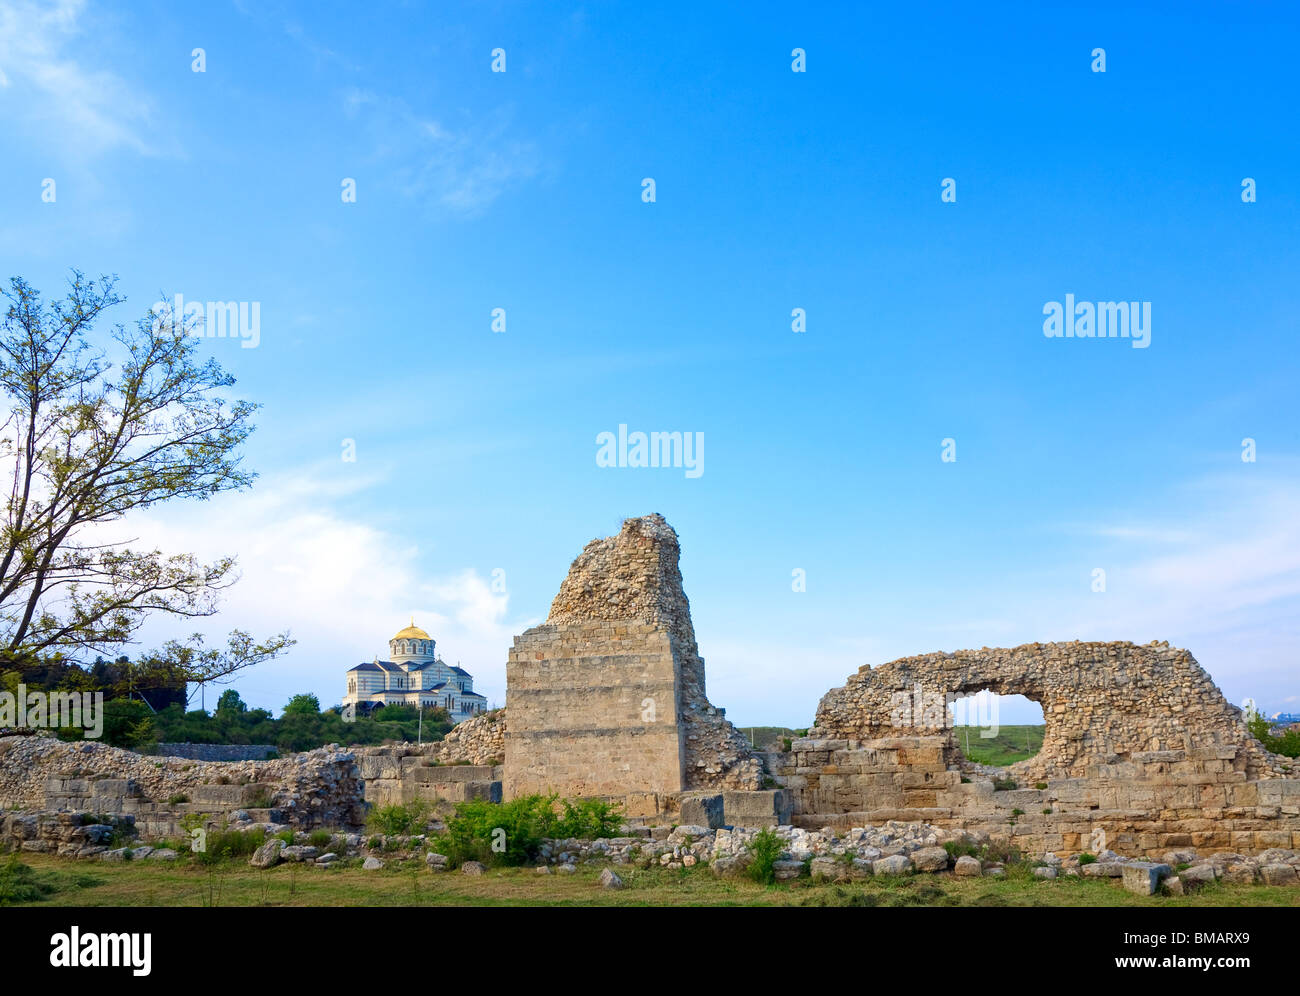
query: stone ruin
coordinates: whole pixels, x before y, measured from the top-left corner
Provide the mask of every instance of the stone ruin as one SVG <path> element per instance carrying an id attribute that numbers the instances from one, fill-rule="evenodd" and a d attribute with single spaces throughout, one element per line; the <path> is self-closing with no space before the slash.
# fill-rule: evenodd
<path id="1" fill-rule="evenodd" d="M 804 826 L 857 826 L 889 819 L 927 821 L 937 826 L 1003 834 L 1029 850 L 1071 853 L 1104 847 L 1145 855 L 1181 847 L 1244 853 L 1300 846 L 1300 775 L 1294 760 L 1269 753 L 1248 730 L 1243 713 L 1229 703 L 1189 652 L 1163 644 L 1073 642 L 923 655 L 861 670 L 822 698 L 810 736 L 792 741 L 791 752 L 772 758 L 777 780 L 791 793 L 796 822 Z M 1044 743 L 1036 756 L 1004 768 L 985 768 L 965 760 L 957 746 L 946 703 L 987 689 L 998 694 L 1020 694 L 1041 704 L 1045 721 Z"/>
<path id="2" fill-rule="evenodd" d="M 1058 643 L 928 654 L 863 669 L 821 699 L 814 727 L 783 751 L 756 753 L 705 695 L 705 676 L 680 575 L 678 536 L 660 515 L 626 520 L 617 535 L 593 541 L 576 557 L 544 623 L 516 637 L 507 661 L 507 709 L 462 722 L 439 744 L 323 749 L 276 760 L 227 762 L 146 757 L 95 743 L 65 744 L 46 736 L 0 737 L 0 806 L 7 810 L 0 834 L 22 839 L 23 848 L 85 848 L 69 811 L 119 815 L 147 836 L 176 835 L 186 817 L 211 824 L 358 828 L 369 806 L 420 801 L 502 800 L 534 791 L 617 799 L 633 824 L 676 824 L 722 836 L 724 827 L 782 826 L 787 837 L 828 842 L 839 832 L 867 842 L 866 827 L 925 826 L 927 847 L 938 833 L 998 838 L 1026 853 L 1159 855 L 1185 847 L 1225 856 L 1300 850 L 1300 764 L 1266 751 L 1190 653 L 1162 643 Z M 983 690 L 1025 696 L 1042 704 L 1047 729 L 1038 755 L 1006 768 L 982 768 L 962 756 L 950 725 L 948 702 Z"/>
<path id="3" fill-rule="evenodd" d="M 680 554 L 677 534 L 660 515 L 627 519 L 616 536 L 591 541 L 573 563 L 552 604 L 547 622 L 517 637 L 507 662 L 508 721 L 505 739 L 505 796 L 552 790 L 566 796 L 617 796 L 640 815 L 674 811 L 680 794 L 696 790 L 758 790 L 763 768 L 745 739 L 705 697 L 704 661 L 700 658 L 678 563 Z"/>
<path id="4" fill-rule="evenodd" d="M 1268 753 L 1189 652 L 1161 643 L 1059 643 L 921 655 L 862 670 L 823 698 L 809 736 L 792 740 L 789 751 L 757 754 L 704 695 L 704 674 L 680 574 L 678 536 L 660 515 L 625 520 L 618 535 L 588 543 L 562 584 L 546 623 L 517 638 L 508 663 L 505 796 L 538 791 L 621 798 L 631 815 L 711 826 L 790 824 L 807 828 L 872 826 L 894 820 L 1003 836 L 1027 851 L 1070 853 L 1110 847 L 1146 855 L 1181 847 L 1252 852 L 1300 846 L 1300 771 L 1292 760 Z M 1037 756 L 1006 768 L 981 768 L 960 755 L 947 704 L 983 690 L 1037 700 L 1045 710 L 1045 740 Z"/>

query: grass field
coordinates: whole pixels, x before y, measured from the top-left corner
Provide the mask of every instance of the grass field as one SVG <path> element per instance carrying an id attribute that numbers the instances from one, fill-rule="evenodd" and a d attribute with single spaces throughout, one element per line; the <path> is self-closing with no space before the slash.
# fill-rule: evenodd
<path id="1" fill-rule="evenodd" d="M 288 864 L 262 872 L 237 859 L 215 866 L 182 863 L 90 863 L 24 853 L 28 881 L 52 889 L 44 900 L 13 904 L 69 907 L 196 906 L 452 906 L 456 905 L 663 906 L 1069 906 L 1073 907 L 1228 906 L 1300 906 L 1300 888 L 1216 884 L 1189 897 L 1138 897 L 1123 890 L 1116 880 L 1078 879 L 1036 880 L 1025 866 L 1008 868 L 1007 879 L 961 879 L 948 875 L 917 875 L 840 885 L 799 880 L 790 884 L 762 886 L 745 879 L 718 879 L 705 867 L 678 870 L 617 868 L 627 887 L 621 890 L 603 890 L 597 882 L 600 866 L 585 867 L 570 875 L 538 875 L 532 868 L 491 870 L 479 878 L 456 872 L 430 873 L 421 862 L 369 872 L 356 866 L 330 869 Z"/>
<path id="2" fill-rule="evenodd" d="M 1000 726 L 995 737 L 985 738 L 980 737 L 981 727 L 954 726 L 954 732 L 958 746 L 969 760 L 985 765 L 1006 766 L 1033 756 L 1041 749 L 1045 729 L 1044 725 L 1026 725 L 1022 726 Z"/>

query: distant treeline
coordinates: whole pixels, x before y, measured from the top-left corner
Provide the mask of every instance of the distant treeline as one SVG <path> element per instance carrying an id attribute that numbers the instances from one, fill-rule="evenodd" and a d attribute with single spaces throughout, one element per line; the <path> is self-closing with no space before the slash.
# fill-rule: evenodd
<path id="1" fill-rule="evenodd" d="M 369 745 L 393 741 L 415 741 L 421 733 L 420 715 L 414 706 L 394 705 L 377 708 L 367 715 L 359 711 L 353 721 L 345 721 L 339 706 L 322 711 L 316 695 L 304 694 L 293 696 L 276 719 L 269 710 L 249 708 L 233 689 L 222 693 L 215 710 L 210 714 L 202 710 L 185 711 L 182 705 L 172 704 L 155 712 L 139 700 L 116 699 L 105 702 L 102 743 L 147 752 L 157 743 L 248 744 L 274 744 L 286 752 L 309 750 L 329 743 Z M 454 725 L 445 709 L 424 709 L 422 735 L 424 742 L 440 741 Z M 82 740 L 82 730 L 60 730 L 60 737 L 69 740 Z"/>

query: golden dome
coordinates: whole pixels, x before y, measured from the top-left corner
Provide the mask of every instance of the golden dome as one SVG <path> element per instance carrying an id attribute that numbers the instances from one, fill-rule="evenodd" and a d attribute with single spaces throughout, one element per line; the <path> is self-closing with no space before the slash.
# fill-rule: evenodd
<path id="1" fill-rule="evenodd" d="M 422 629 L 415 626 L 412 618 L 411 625 L 403 629 L 396 633 L 392 640 L 404 640 L 408 639 L 425 640 L 430 640 L 432 639 L 428 633 Z"/>

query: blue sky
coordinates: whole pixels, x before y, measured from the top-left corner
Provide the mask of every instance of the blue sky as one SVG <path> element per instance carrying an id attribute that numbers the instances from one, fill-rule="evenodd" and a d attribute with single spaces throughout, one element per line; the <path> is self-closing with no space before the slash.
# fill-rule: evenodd
<path id="1" fill-rule="evenodd" d="M 737 723 L 809 724 L 820 695 L 862 665 L 928 651 L 1070 639 L 1166 639 L 1191 650 L 1235 703 L 1252 694 L 1266 710 L 1300 710 L 1295 672 L 1300 596 L 1300 441 L 1297 437 L 1297 154 L 1291 57 L 1299 15 L 1287 5 L 1039 6 L 876 5 L 826 12 L 794 5 L 458 4 L 43 4 L 0 0 L 0 263 L 53 295 L 72 268 L 120 275 L 125 323 L 165 295 L 261 303 L 259 346 L 212 338 L 203 345 L 238 377 L 237 393 L 264 404 L 246 462 L 263 475 L 250 493 L 150 513 L 122 528 L 164 548 L 240 556 L 244 579 L 206 631 L 291 629 L 296 650 L 235 683 L 245 700 L 274 709 L 300 690 L 337 703 L 346 667 L 379 654 L 412 613 L 499 703 L 510 636 L 542 620 L 573 556 L 625 516 L 661 511 L 683 538 L 683 571 L 713 700 Z M 1065 298 L 1152 302 L 1152 343 L 1044 337 L 1043 305 Z M 704 433 L 704 470 L 597 467 L 596 435 L 618 428 Z M 791 309 L 806 309 L 807 332 L 791 331 Z M 805 49 L 807 72 L 791 72 L 792 49 Z M 956 440 L 956 462 L 940 460 L 943 439 Z M 491 331 L 494 308 L 506 309 L 506 332 Z M 356 180 L 356 203 L 341 199 L 343 178 Z M 1256 462 L 1242 462 L 1243 438 L 1256 440 Z"/>

